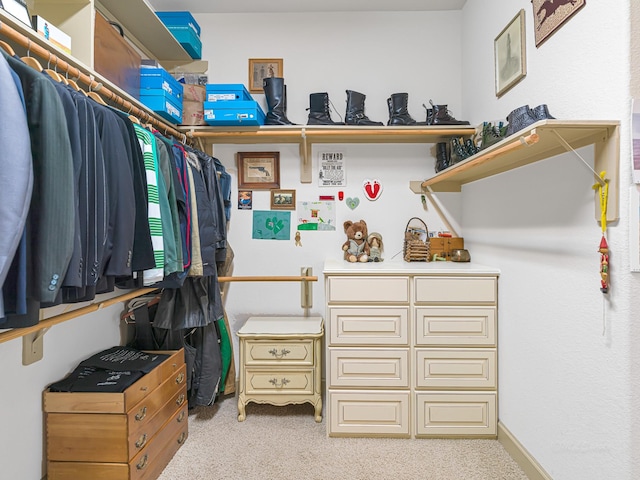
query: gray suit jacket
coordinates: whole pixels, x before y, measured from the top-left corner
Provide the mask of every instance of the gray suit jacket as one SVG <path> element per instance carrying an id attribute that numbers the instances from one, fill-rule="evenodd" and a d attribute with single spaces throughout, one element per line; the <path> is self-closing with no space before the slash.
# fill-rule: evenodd
<path id="1" fill-rule="evenodd" d="M 10 68 L 5 58 L 0 56 L 0 112 L 4 112 L 0 117 L 0 170 L 0 233 L 0 291 L 1 291 L 18 245 L 22 236 L 30 204 L 33 184 L 33 172 L 29 133 L 25 109 L 15 83 L 12 77 Z M 2 297 L 0 293 L 0 318 L 4 317 L 4 309 L 2 305 Z"/>

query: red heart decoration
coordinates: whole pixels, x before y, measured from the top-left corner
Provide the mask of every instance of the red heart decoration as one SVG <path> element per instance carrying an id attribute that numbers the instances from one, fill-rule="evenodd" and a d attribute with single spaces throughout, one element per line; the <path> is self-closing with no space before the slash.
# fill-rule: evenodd
<path id="1" fill-rule="evenodd" d="M 367 199 L 373 201 L 378 199 L 382 192 L 382 185 L 378 179 L 365 179 L 363 183 L 364 192 Z"/>

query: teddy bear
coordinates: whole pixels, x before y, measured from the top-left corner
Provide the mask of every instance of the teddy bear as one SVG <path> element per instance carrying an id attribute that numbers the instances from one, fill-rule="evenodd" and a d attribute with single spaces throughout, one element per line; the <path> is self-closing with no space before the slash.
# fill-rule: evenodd
<path id="1" fill-rule="evenodd" d="M 367 242 L 368 232 L 366 222 L 363 220 L 355 222 L 349 221 L 344 221 L 344 230 L 348 240 L 343 244 L 342 248 L 344 252 L 344 259 L 352 263 L 359 262 L 367 262 L 370 254 L 370 248 Z"/>

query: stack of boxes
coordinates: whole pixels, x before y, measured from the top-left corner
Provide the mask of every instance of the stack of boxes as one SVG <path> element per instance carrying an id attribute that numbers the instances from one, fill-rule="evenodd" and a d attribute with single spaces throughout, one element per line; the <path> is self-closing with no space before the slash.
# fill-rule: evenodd
<path id="1" fill-rule="evenodd" d="M 240 84 L 206 84 L 206 100 L 204 104 L 204 120 L 208 125 L 217 126 L 257 126 L 264 125 L 265 121 L 265 114 L 260 106 L 251 96 L 244 85 Z"/>
<path id="2" fill-rule="evenodd" d="M 201 29 L 189 11 L 161 11 L 155 13 L 182 46 L 193 59 L 201 59 L 202 45 L 200 38 Z"/>
<path id="3" fill-rule="evenodd" d="M 176 80 L 165 70 L 159 67 L 142 67 L 140 77 L 140 101 L 164 119 L 173 124 L 178 124 L 182 122 L 183 99 L 183 85 Z"/>

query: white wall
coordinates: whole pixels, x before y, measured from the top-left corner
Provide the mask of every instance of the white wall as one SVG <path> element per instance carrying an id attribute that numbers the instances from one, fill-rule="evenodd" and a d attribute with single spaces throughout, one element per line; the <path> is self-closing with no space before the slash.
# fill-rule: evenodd
<path id="1" fill-rule="evenodd" d="M 465 237 L 475 259 L 501 268 L 499 301 L 500 305 L 499 418 L 555 480 L 631 479 L 640 477 L 638 462 L 638 329 L 632 330 L 638 311 L 638 300 L 632 300 L 640 279 L 629 271 L 629 255 L 639 248 L 628 244 L 630 164 L 629 131 L 629 1 L 590 2 L 539 48 L 535 47 L 531 1 L 469 0 L 463 11 L 463 102 L 474 122 L 502 118 L 519 105 L 547 103 L 553 115 L 560 119 L 621 120 L 620 171 L 620 221 L 609 225 L 607 234 L 611 255 L 611 290 L 607 296 L 599 291 L 599 256 L 600 228 L 594 217 L 593 175 L 574 154 L 567 154 L 466 186 L 463 190 L 462 221 Z M 494 96 L 493 39 L 522 7 L 526 13 L 527 77 L 499 100 Z M 593 165 L 592 148 L 579 151 Z"/>

